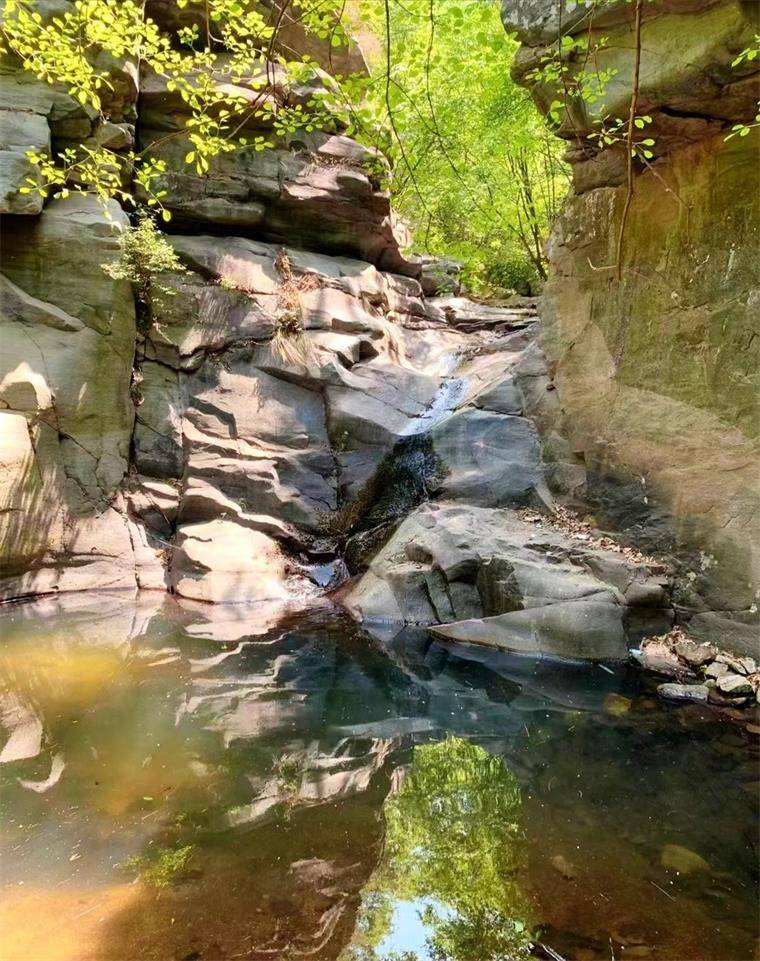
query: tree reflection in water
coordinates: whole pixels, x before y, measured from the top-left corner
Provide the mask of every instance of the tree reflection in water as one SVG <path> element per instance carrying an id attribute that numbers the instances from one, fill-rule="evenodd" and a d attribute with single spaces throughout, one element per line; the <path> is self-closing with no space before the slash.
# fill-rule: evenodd
<path id="1" fill-rule="evenodd" d="M 475 744 L 453 737 L 438 743 L 416 748 L 411 769 L 400 789 L 385 804 L 386 836 L 383 862 L 365 891 L 354 941 L 344 954 L 342 961 L 415 961 L 419 956 L 441 961 L 509 961 L 526 957 L 530 936 L 528 903 L 519 886 L 519 875 L 525 853 L 520 819 L 521 797 L 518 782 L 502 761 Z M 410 931 L 400 930 L 400 915 L 409 919 L 411 906 L 425 946 L 422 956 L 409 949 Z"/>

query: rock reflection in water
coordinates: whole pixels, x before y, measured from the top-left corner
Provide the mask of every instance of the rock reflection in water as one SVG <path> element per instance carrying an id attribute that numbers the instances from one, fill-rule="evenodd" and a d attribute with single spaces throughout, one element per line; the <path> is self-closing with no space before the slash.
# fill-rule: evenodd
<path id="1" fill-rule="evenodd" d="M 529 936 L 536 933 L 570 959 L 608 961 L 611 946 L 617 957 L 744 960 L 755 950 L 756 853 L 753 849 L 757 750 L 742 734 L 688 710 L 655 703 L 627 676 L 511 658 L 487 650 L 446 648 L 411 629 L 372 636 L 330 609 L 282 619 L 282 611 L 227 612 L 167 600 L 79 598 L 16 607 L 3 615 L 0 678 L 2 705 L 0 936 L 6 961 L 117 961 L 147 959 L 391 958 L 395 950 L 454 961 L 518 958 Z M 675 875 L 672 852 L 700 870 Z"/>

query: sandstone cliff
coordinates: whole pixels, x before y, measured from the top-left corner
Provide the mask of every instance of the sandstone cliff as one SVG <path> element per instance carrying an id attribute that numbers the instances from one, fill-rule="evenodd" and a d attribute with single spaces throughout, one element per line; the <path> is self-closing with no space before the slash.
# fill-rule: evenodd
<path id="1" fill-rule="evenodd" d="M 760 360 L 758 329 L 758 130 L 726 139 L 734 124 L 754 121 L 759 93 L 757 60 L 733 64 L 740 51 L 751 46 L 758 31 L 758 4 L 721 0 L 664 0 L 643 5 L 638 114 L 652 118 L 645 135 L 654 141 L 650 162 L 634 164 L 634 191 L 625 229 L 620 281 L 615 267 L 618 237 L 627 195 L 627 153 L 620 142 L 600 151 L 589 137 L 605 118 L 628 117 L 635 60 L 634 5 L 618 2 L 593 5 L 503 0 L 503 21 L 523 42 L 513 70 L 545 112 L 556 93 L 534 70 L 563 36 L 602 44 L 591 68 L 610 78 L 602 96 L 592 102 L 572 101 L 556 133 L 567 140 L 575 186 L 548 244 L 551 272 L 542 303 L 541 342 L 557 386 L 562 410 L 559 427 L 588 473 L 588 492 L 599 514 L 652 548 L 668 544 L 693 558 L 697 589 L 710 607 L 745 613 L 756 604 L 759 568 L 758 375 Z M 566 59 L 570 82 L 583 65 L 577 51 Z M 699 608 L 702 602 L 689 594 L 684 605 Z"/>

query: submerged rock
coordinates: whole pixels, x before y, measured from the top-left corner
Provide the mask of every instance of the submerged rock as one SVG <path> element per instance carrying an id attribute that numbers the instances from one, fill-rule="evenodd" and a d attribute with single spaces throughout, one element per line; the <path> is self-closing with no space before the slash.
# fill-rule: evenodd
<path id="1" fill-rule="evenodd" d="M 708 701 L 708 687 L 705 685 L 694 685 L 671 683 L 667 683 L 658 685 L 657 691 L 665 698 L 675 700 L 704 701 Z"/>
<path id="2" fill-rule="evenodd" d="M 577 876 L 577 872 L 574 866 L 562 855 L 556 855 L 551 858 L 551 865 L 567 880 L 572 880 Z"/>
<path id="3" fill-rule="evenodd" d="M 631 699 L 611 691 L 605 698 L 603 704 L 604 711 L 609 715 L 616 717 L 624 716 L 630 711 L 632 704 Z"/>
<path id="4" fill-rule="evenodd" d="M 677 844 L 667 844 L 662 850 L 660 858 L 661 865 L 667 869 L 686 875 L 701 871 L 710 871 L 710 864 L 694 851 Z"/>

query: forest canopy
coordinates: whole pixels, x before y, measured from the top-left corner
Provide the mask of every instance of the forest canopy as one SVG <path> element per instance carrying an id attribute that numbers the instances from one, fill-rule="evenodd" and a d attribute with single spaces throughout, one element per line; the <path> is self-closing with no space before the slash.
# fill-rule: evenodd
<path id="1" fill-rule="evenodd" d="M 380 117 L 378 144 L 394 162 L 392 189 L 396 207 L 412 228 L 415 249 L 459 258 L 465 266 L 465 279 L 472 288 L 521 287 L 532 280 L 545 277 L 543 240 L 568 187 L 567 172 L 561 161 L 562 144 L 551 134 L 527 93 L 512 80 L 509 70 L 519 43 L 507 35 L 499 18 L 499 0 L 367 0 L 361 8 L 379 43 L 371 58 L 372 79 L 367 93 L 371 116 Z M 372 126 L 369 118 L 358 131 L 366 137 Z"/>

